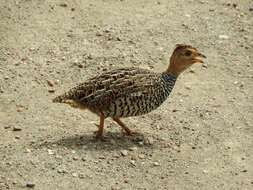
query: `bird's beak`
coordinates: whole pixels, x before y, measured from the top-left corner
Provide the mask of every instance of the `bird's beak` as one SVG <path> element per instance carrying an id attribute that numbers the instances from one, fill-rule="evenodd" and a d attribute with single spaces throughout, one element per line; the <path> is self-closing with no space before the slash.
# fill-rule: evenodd
<path id="1" fill-rule="evenodd" d="M 204 63 L 204 60 L 203 62 L 202 58 L 206 58 L 206 56 L 200 53 L 197 53 L 195 59 L 194 57 L 194 62 L 197 63 Z"/>

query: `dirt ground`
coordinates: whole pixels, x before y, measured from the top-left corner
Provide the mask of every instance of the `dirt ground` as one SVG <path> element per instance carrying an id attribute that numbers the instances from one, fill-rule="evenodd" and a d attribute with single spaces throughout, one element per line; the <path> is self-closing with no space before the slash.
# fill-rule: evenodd
<path id="1" fill-rule="evenodd" d="M 136 189 L 140 190 L 163 189 L 187 190 L 198 189 L 240 190 L 253 189 L 253 29 L 253 2 L 249 0 L 169 0 L 137 0 L 27 0 L 1 1 L 0 7 L 0 189 L 36 189 L 40 190 L 99 189 L 119 190 L 124 189 Z M 140 133 L 132 137 L 124 136 L 120 128 L 110 120 L 106 120 L 106 142 L 97 141 L 93 138 L 99 118 L 91 113 L 71 108 L 66 105 L 52 103 L 52 98 L 88 78 L 109 69 L 132 66 L 146 68 L 161 72 L 167 68 L 169 56 L 177 43 L 192 44 L 208 57 L 204 65 L 197 64 L 180 76 L 170 98 L 158 109 L 145 116 L 124 119 L 130 128 Z"/>

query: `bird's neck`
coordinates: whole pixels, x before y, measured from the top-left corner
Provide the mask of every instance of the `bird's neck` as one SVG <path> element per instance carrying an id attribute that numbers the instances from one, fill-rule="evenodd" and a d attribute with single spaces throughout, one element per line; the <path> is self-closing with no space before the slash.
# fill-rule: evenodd
<path id="1" fill-rule="evenodd" d="M 178 77 L 180 75 L 181 71 L 179 71 L 179 70 L 176 63 L 176 56 L 175 58 L 174 53 L 170 58 L 170 62 L 169 66 L 165 72 L 166 73 L 167 73 L 176 77 Z"/>
<path id="2" fill-rule="evenodd" d="M 163 73 L 162 74 L 162 78 L 163 78 L 165 82 L 173 84 L 176 82 L 178 76 L 171 73 L 165 72 Z"/>
<path id="3" fill-rule="evenodd" d="M 180 74 L 180 72 L 176 71 L 177 70 L 171 69 L 170 67 L 164 72 L 167 73 L 169 75 L 171 75 L 177 78 Z"/>
<path id="4" fill-rule="evenodd" d="M 165 73 L 162 73 L 161 77 L 163 81 L 164 84 L 165 96 L 167 98 L 173 89 L 175 85 L 175 83 L 177 79 L 177 77 L 169 73 L 163 72 Z"/>

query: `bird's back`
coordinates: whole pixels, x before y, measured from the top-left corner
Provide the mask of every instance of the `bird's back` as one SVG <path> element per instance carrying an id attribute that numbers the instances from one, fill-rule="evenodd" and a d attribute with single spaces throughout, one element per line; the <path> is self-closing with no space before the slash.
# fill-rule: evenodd
<path id="1" fill-rule="evenodd" d="M 86 81 L 86 82 L 80 84 L 64 94 L 55 98 L 53 102 L 63 102 L 71 100 L 84 107 L 85 107 L 98 114 L 102 112 L 107 117 L 124 117 L 141 115 L 149 112 L 155 109 L 162 104 L 163 101 L 167 98 L 175 83 L 176 79 L 174 76 L 163 73 L 155 73 L 148 70 L 136 68 L 126 68 L 122 69 L 118 69 L 103 73 Z"/>

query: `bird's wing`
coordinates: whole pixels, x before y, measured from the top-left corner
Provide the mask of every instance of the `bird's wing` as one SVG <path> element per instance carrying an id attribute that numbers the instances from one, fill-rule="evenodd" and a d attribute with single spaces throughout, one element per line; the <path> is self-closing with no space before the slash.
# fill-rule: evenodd
<path id="1" fill-rule="evenodd" d="M 114 101 L 118 98 L 133 96 L 142 96 L 146 94 L 151 94 L 157 88 L 159 88 L 160 81 L 159 74 L 152 72 L 148 70 L 136 68 L 125 68 L 123 69 L 119 69 L 107 72 L 92 78 L 72 89 L 68 93 L 70 96 L 67 98 L 75 100 L 89 107 L 94 107 L 103 109 L 110 105 L 110 103 Z"/>

